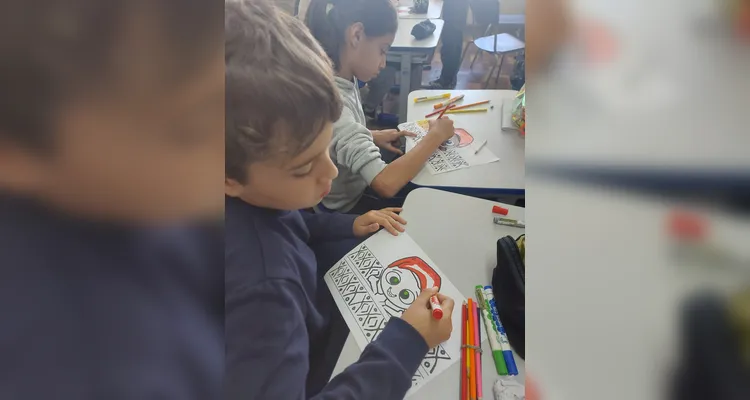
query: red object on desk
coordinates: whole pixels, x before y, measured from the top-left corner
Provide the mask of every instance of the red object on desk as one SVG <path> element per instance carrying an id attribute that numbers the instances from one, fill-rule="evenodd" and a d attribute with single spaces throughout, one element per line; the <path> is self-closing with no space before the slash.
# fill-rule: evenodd
<path id="1" fill-rule="evenodd" d="M 498 206 L 493 206 L 492 211 L 492 213 L 504 215 L 507 215 L 508 213 L 508 209 Z"/>

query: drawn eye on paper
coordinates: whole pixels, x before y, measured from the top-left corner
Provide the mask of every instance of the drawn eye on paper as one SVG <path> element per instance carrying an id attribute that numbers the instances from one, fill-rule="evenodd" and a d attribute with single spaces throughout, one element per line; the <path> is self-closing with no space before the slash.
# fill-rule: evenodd
<path id="1" fill-rule="evenodd" d="M 454 130 L 454 135 L 447 141 L 442 144 L 439 148 L 444 151 L 448 149 L 455 148 L 462 148 L 467 146 L 473 143 L 474 139 L 472 135 L 463 129 L 459 128 Z"/>
<path id="2" fill-rule="evenodd" d="M 441 282 L 441 278 L 434 269 L 419 257 L 413 256 L 400 259 L 389 264 L 383 271 L 374 288 L 377 294 L 385 296 L 385 306 L 389 313 L 393 315 L 402 313 L 411 305 L 422 290 L 433 287 L 440 288 Z"/>

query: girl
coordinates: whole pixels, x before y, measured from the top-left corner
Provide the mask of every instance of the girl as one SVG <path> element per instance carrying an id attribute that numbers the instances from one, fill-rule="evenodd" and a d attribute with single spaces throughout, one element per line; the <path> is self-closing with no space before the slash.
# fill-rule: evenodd
<path id="1" fill-rule="evenodd" d="M 339 175 L 333 182 L 332 189 L 319 205 L 320 209 L 360 214 L 371 210 L 400 205 L 386 200 L 392 198 L 413 179 L 436 149 L 454 135 L 453 122 L 445 118 L 431 122 L 429 133 L 408 153 L 388 164 L 382 160 L 380 148 L 401 154 L 393 145 L 403 136 L 413 136 L 413 133 L 392 130 L 372 132 L 365 127 L 366 122 L 355 78 L 361 81 L 370 81 L 386 66 L 386 54 L 393 41 L 398 25 L 397 12 L 390 0 L 311 0 L 306 17 L 307 25 L 333 62 L 336 74 L 336 84 L 344 105 L 340 119 L 335 122 L 330 154 L 339 171 Z"/>

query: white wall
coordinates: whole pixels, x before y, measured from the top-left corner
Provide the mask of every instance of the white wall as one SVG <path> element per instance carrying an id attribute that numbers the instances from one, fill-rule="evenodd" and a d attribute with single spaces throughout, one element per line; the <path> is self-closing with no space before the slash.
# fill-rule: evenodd
<path id="1" fill-rule="evenodd" d="M 525 0 L 500 0 L 500 14 L 525 14 Z"/>

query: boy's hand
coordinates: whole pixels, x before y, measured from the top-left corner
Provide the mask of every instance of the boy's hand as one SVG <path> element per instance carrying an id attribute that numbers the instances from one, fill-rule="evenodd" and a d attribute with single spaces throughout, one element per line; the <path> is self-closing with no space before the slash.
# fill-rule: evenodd
<path id="1" fill-rule="evenodd" d="M 418 296 L 407 310 L 402 313 L 401 318 L 417 330 L 424 339 L 430 349 L 449 339 L 452 331 L 452 314 L 454 306 L 454 300 L 437 292 L 437 288 L 430 288 L 425 290 Z M 443 316 L 440 320 L 436 320 L 433 316 L 429 306 L 430 296 L 437 295 L 443 310 Z"/>
<path id="2" fill-rule="evenodd" d="M 440 139 L 442 143 L 452 138 L 454 134 L 454 124 L 452 120 L 446 117 L 444 117 L 434 120 L 429 120 L 430 127 L 428 135 L 435 135 Z"/>
<path id="3" fill-rule="evenodd" d="M 395 129 L 387 129 L 389 130 L 372 131 L 373 139 L 376 145 L 380 148 L 388 150 L 399 155 L 404 153 L 396 146 L 400 145 L 400 138 L 405 136 L 416 137 L 416 134 L 408 131 L 399 131 Z"/>
<path id="4" fill-rule="evenodd" d="M 404 232 L 404 225 L 406 225 L 406 221 L 396 213 L 403 211 L 401 208 L 386 208 L 381 210 L 373 210 L 356 218 L 353 225 L 353 232 L 355 236 L 360 237 L 366 236 L 377 231 L 382 227 L 395 236 L 400 232 Z"/>

